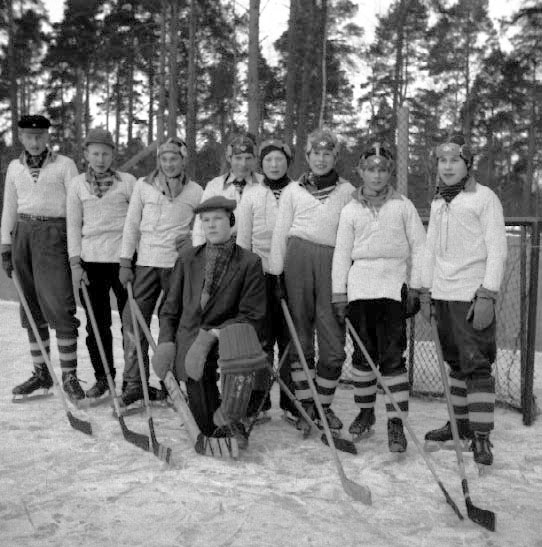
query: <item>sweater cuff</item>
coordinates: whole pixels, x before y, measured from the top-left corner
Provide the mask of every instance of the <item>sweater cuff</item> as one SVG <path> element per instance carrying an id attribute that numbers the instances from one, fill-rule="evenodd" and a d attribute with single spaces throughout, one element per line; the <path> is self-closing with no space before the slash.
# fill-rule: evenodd
<path id="1" fill-rule="evenodd" d="M 73 266 L 79 265 L 81 264 L 81 260 L 80 256 L 74 256 L 69 258 L 70 265 Z"/>
<path id="2" fill-rule="evenodd" d="M 331 302 L 334 303 L 347 303 L 348 301 L 347 297 L 347 293 L 333 293 Z"/>
<path id="3" fill-rule="evenodd" d="M 490 290 L 482 286 L 480 286 L 480 288 L 476 291 L 475 296 L 478 298 L 482 298 L 491 299 L 495 301 L 497 300 L 498 292 Z"/>
<path id="4" fill-rule="evenodd" d="M 0 253 L 2 253 L 11 252 L 12 248 L 12 245 L 10 244 L 4 244 L 0 245 Z"/>
<path id="5" fill-rule="evenodd" d="M 123 267 L 132 269 L 133 265 L 132 264 L 132 260 L 127 258 L 120 258 L 119 261 L 120 267 Z"/>

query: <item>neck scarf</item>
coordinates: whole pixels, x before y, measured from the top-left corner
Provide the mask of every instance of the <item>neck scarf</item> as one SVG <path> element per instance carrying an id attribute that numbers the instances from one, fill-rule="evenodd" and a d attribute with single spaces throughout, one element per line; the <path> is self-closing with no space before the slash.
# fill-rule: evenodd
<path id="1" fill-rule="evenodd" d="M 45 164 L 49 155 L 49 150 L 47 147 L 43 152 L 35 156 L 24 150 L 22 157 L 21 156 L 22 163 L 26 165 L 29 170 L 34 182 L 37 182 L 41 169 Z"/>
<path id="2" fill-rule="evenodd" d="M 150 177 L 151 184 L 154 184 L 160 192 L 170 200 L 175 199 L 182 191 L 186 183 L 186 177 L 185 173 L 176 177 L 166 177 L 162 170 L 158 169 Z"/>
<path id="3" fill-rule="evenodd" d="M 202 308 L 204 308 L 209 299 L 218 288 L 225 274 L 232 257 L 235 246 L 235 238 L 233 237 L 220 244 L 215 244 L 207 243 L 205 247 L 205 270 L 204 283 L 200 303 Z"/>
<path id="4" fill-rule="evenodd" d="M 291 180 L 287 174 L 285 174 L 279 179 L 273 180 L 264 175 L 264 182 L 272 191 L 274 195 L 277 200 L 279 199 L 282 191 L 288 184 Z"/>
<path id="5" fill-rule="evenodd" d="M 322 189 L 336 185 L 339 178 L 339 174 L 333 168 L 331 171 L 323 175 L 316 175 L 310 171 L 303 176 L 304 180 L 309 184 L 313 186 L 317 190 L 322 190 Z"/>
<path id="6" fill-rule="evenodd" d="M 437 191 L 435 197 L 441 197 L 447 202 L 445 203 L 449 203 L 462 191 L 463 191 L 468 180 L 469 176 L 467 174 L 462 180 L 455 184 L 450 186 L 443 184 L 438 186 Z"/>
<path id="7" fill-rule="evenodd" d="M 389 199 L 393 193 L 393 189 L 391 185 L 388 184 L 384 189 L 377 193 L 373 193 L 369 191 L 363 185 L 360 189 L 360 196 L 368 203 L 377 210 L 381 208 L 384 203 Z"/>
<path id="8" fill-rule="evenodd" d="M 91 193 L 99 198 L 101 198 L 111 187 L 118 178 L 118 176 L 115 171 L 110 168 L 105 173 L 98 173 L 89 165 L 86 172 L 86 180 L 89 184 Z"/>

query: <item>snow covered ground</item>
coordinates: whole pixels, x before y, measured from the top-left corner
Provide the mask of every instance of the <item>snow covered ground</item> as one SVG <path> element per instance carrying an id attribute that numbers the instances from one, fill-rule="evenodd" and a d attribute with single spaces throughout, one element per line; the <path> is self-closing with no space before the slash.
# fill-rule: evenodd
<path id="1" fill-rule="evenodd" d="M 470 454 L 464 454 L 473 504 L 497 512 L 497 531 L 493 534 L 467 520 L 460 522 L 449 507 L 411 440 L 405 460 L 397 462 L 387 450 L 383 398 L 378 397 L 376 435 L 358 446 L 358 456 L 340 454 L 347 477 L 372 489 L 373 505 L 369 507 L 351 500 L 343 491 L 330 452 L 315 436 L 302 442 L 297 431 L 279 418 L 277 390 L 273 389 L 272 421 L 254 429 L 248 450 L 238 462 L 201 457 L 193 451 L 173 409 L 153 409 L 158 439 L 173 448 L 175 464 L 171 466 L 125 442 L 107 404 L 88 410 L 95 434 L 90 438 L 70 428 L 58 398 L 20 404 L 11 403 L 11 387 L 28 377 L 31 369 L 25 333 L 19 326 L 17 305 L 0 302 L 0 343 L 2 380 L 0 394 L 0 546 L 291 546 L 513 546 L 542 547 L 542 417 L 531 427 L 523 427 L 520 413 L 497 408 L 494 439 L 495 464 L 489 473 L 480 478 Z M 427 429 L 442 425 L 447 414 L 444 402 L 413 400 L 409 417 L 420 440 Z M 433 455 L 440 478 L 466 517 L 454 453 L 444 450 Z M 352 390 L 339 389 L 334 406 L 347 427 L 355 414 Z M 81 335 L 79 373 L 87 389 L 94 378 Z M 128 428 L 146 433 L 146 421 L 143 415 L 127 417 Z M 119 333 L 116 328 L 117 368 L 122 369 Z M 536 395 L 542 398 L 542 374 L 537 373 Z M 53 363 L 60 374 L 55 346 L 52 340 Z M 537 355 L 537 367 L 542 366 L 542 355 Z"/>

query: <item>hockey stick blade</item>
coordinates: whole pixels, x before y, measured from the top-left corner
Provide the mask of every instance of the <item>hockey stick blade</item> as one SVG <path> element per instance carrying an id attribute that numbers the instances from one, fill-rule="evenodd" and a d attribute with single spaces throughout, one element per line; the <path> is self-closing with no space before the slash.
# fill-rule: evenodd
<path id="1" fill-rule="evenodd" d="M 462 484 L 468 516 L 470 520 L 490 531 L 494 532 L 496 528 L 496 515 L 494 512 L 476 507 L 471 501 L 468 489 L 468 485 L 466 479 L 462 479 Z"/>
<path id="2" fill-rule="evenodd" d="M 75 429 L 83 433 L 88 435 L 92 435 L 92 427 L 90 422 L 80 419 L 75 416 L 68 409 L 67 415 L 70 425 Z"/>
<path id="3" fill-rule="evenodd" d="M 119 424 L 120 424 L 124 439 L 132 444 L 145 451 L 150 452 L 150 445 L 148 436 L 141 434 L 135 432 L 127 428 L 123 416 L 118 416 Z"/>
<path id="4" fill-rule="evenodd" d="M 165 446 L 158 442 L 155 435 L 153 419 L 149 416 L 149 428 L 152 446 L 154 455 L 166 463 L 170 463 L 172 449 L 169 447 Z"/>
<path id="5" fill-rule="evenodd" d="M 341 451 L 344 452 L 356 455 L 357 454 L 357 450 L 353 442 L 343 438 L 333 436 L 333 442 L 336 448 Z M 321 441 L 328 446 L 329 446 L 327 438 L 324 432 L 321 437 Z"/>

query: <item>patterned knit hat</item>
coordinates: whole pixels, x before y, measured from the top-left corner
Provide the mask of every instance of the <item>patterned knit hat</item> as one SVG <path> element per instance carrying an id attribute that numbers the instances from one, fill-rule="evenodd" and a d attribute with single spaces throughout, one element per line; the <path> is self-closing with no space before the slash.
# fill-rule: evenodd
<path id="1" fill-rule="evenodd" d="M 462 157 L 468 169 L 472 168 L 474 157 L 462 134 L 455 134 L 445 142 L 436 147 L 435 153 L 437 160 L 442 157 L 449 155 Z"/>
<path id="2" fill-rule="evenodd" d="M 359 162 L 359 166 L 363 169 L 375 166 L 376 167 L 383 166 L 390 170 L 394 167 L 394 159 L 390 147 L 384 142 L 374 142 L 362 152 Z"/>
<path id="3" fill-rule="evenodd" d="M 259 160 L 261 165 L 265 156 L 271 152 L 276 151 L 282 152 L 286 157 L 288 165 L 290 164 L 292 157 L 292 153 L 290 147 L 285 143 L 279 139 L 270 139 L 265 141 L 260 145 L 259 150 Z"/>
<path id="4" fill-rule="evenodd" d="M 306 155 L 309 155 L 311 151 L 325 150 L 330 151 L 336 156 L 338 156 L 339 150 L 339 143 L 335 134 L 326 129 L 317 129 L 308 135 L 305 151 Z"/>
<path id="5" fill-rule="evenodd" d="M 186 158 L 187 156 L 187 150 L 185 142 L 181 138 L 177 137 L 170 137 L 163 143 L 158 147 L 157 154 L 159 156 L 164 153 L 170 152 L 171 153 L 175 153 L 181 155 L 181 157 Z"/>
<path id="6" fill-rule="evenodd" d="M 246 134 L 234 137 L 228 145 L 226 152 L 226 156 L 228 160 L 234 155 L 247 153 L 256 156 L 256 143 L 251 135 Z"/>

